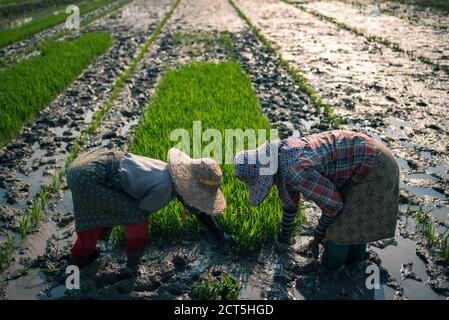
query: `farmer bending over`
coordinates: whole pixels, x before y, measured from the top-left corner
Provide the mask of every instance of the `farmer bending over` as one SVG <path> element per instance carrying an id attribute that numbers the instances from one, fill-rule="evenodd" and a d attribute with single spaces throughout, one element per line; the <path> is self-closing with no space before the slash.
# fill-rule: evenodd
<path id="1" fill-rule="evenodd" d="M 128 258 L 127 265 L 128 270 L 135 272 L 141 257 L 148 232 L 148 217 L 150 213 L 160 210 L 171 202 L 176 196 L 188 211 L 194 213 L 199 220 L 217 239 L 222 240 L 226 237 L 211 216 L 222 212 L 227 205 L 220 188 L 222 173 L 217 163 L 208 158 L 192 159 L 178 149 L 173 148 L 168 151 L 168 163 L 153 159 L 116 150 L 100 149 L 82 154 L 72 163 L 67 172 L 67 182 L 72 192 L 74 208 L 77 239 L 72 248 L 72 264 L 82 267 L 94 261 L 100 255 L 95 245 L 100 238 L 108 237 L 112 226 L 125 225 Z"/>
<path id="2" fill-rule="evenodd" d="M 350 131 L 335 130 L 300 138 L 296 137 L 265 143 L 255 150 L 241 151 L 234 159 L 234 175 L 248 185 L 251 205 L 258 205 L 267 197 L 273 184 L 277 186 L 283 209 L 281 231 L 278 238 L 280 242 L 288 242 L 288 237 L 298 210 L 300 195 L 316 204 L 323 211 L 318 224 L 314 232 L 314 238 L 309 245 L 309 251 L 317 259 L 319 251 L 319 244 L 324 242 L 323 265 L 329 269 L 336 269 L 364 258 L 366 253 L 366 243 L 386 238 L 394 237 L 397 218 L 399 197 L 399 171 L 397 163 L 391 152 L 381 143 L 366 135 Z M 261 174 L 261 169 L 268 169 L 267 161 L 261 161 L 257 154 L 277 160 L 277 170 L 271 174 Z"/>

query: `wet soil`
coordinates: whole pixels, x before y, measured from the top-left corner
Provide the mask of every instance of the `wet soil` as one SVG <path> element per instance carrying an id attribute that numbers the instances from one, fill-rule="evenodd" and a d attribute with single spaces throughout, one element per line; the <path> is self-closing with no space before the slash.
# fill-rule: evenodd
<path id="1" fill-rule="evenodd" d="M 395 16 L 413 23 L 433 27 L 439 29 L 449 29 L 449 17 L 446 12 L 414 5 L 381 0 L 371 1 L 373 0 L 339 0 L 340 2 L 347 3 L 360 7 L 367 7 L 368 5 L 375 4 L 381 13 Z"/>
<path id="2" fill-rule="evenodd" d="M 70 191 L 64 185 L 58 198 L 51 201 L 47 210 L 48 217 L 36 233 L 30 235 L 22 245 L 17 239 L 13 265 L 3 272 L 0 284 L 0 297 L 6 299 L 192 299 L 191 290 L 193 284 L 207 276 L 218 277 L 225 272 L 241 282 L 240 299 L 444 299 L 449 296 L 448 268 L 432 255 L 415 229 L 413 218 L 402 214 L 396 238 L 370 244 L 368 260 L 335 272 L 329 272 L 307 257 L 305 249 L 319 216 L 319 211 L 313 204 L 306 203 L 305 220 L 292 246 L 268 245 L 252 256 L 238 256 L 230 244 L 217 243 L 207 235 L 183 239 L 151 239 L 145 249 L 144 259 L 137 277 L 131 278 L 124 271 L 126 255 L 123 249 L 110 241 L 100 244 L 101 253 L 99 259 L 81 272 L 81 290 L 67 290 L 65 286 L 65 270 L 74 238 L 73 210 Z M 215 1 L 215 7 L 205 15 L 199 13 L 208 1 L 183 1 L 139 64 L 134 74 L 127 80 L 119 98 L 105 117 L 99 130 L 90 138 L 85 150 L 106 146 L 126 148 L 132 139 L 132 130 L 137 123 L 143 109 L 148 103 L 164 70 L 194 61 L 221 61 L 236 58 L 249 76 L 259 99 L 262 111 L 274 126 L 279 127 L 281 137 L 297 134 L 304 135 L 331 129 L 329 121 L 315 106 L 309 97 L 301 92 L 293 77 L 283 69 L 277 59 L 242 22 L 226 0 Z M 390 131 L 399 132 L 410 129 L 413 134 L 405 133 L 406 140 L 397 140 L 386 134 L 388 126 L 380 113 L 386 110 L 380 107 L 377 116 L 369 115 L 368 106 L 361 107 L 357 104 L 345 126 L 375 134 L 402 156 L 399 160 L 402 168 L 404 205 L 400 209 L 404 214 L 408 198 L 435 210 L 434 217 L 443 223 L 448 220 L 447 203 L 447 170 L 441 162 L 446 152 L 412 145 L 418 126 L 406 126 L 404 122 L 398 122 L 398 128 L 392 127 Z M 48 157 L 48 151 L 54 144 L 57 136 L 70 137 L 65 131 L 74 129 L 64 123 L 54 127 L 53 140 L 45 150 L 35 138 L 26 144 L 24 135 L 21 148 L 13 143 L 2 151 L 6 156 L 0 177 L 7 182 L 2 194 L 6 196 L 10 190 L 20 190 L 21 183 L 28 183 L 31 191 L 43 182 L 38 180 L 26 181 L 25 176 L 7 175 L 30 167 L 34 160 L 38 168 L 52 166 L 41 159 L 54 157 L 60 154 L 63 145 L 56 145 Z M 1 230 L 17 230 L 17 216 L 30 198 L 19 193 L 16 204 L 7 204 L 5 199 L 0 209 Z M 380 289 L 368 290 L 365 285 L 366 269 L 370 265 L 380 266 Z M 93 92 L 85 94 L 91 106 L 83 106 L 81 115 L 85 115 L 95 102 L 98 106 L 107 96 L 108 84 L 98 81 L 91 88 L 105 88 L 103 96 Z M 121 61 L 110 78 L 130 62 L 117 54 L 108 60 L 97 61 L 98 68 Z M 73 99 L 82 93 L 87 81 L 74 83 L 60 98 L 64 97 L 74 90 Z M 46 117 L 69 118 L 61 101 L 59 113 L 57 108 L 47 110 Z M 391 104 L 389 112 L 397 118 L 411 117 L 396 104 Z M 169 1 L 159 1 L 160 7 L 150 6 L 147 11 L 156 12 L 166 11 Z M 258 6 L 252 5 L 250 9 L 242 5 L 246 14 L 252 19 L 257 17 Z M 131 56 L 137 51 L 138 45 L 128 47 L 122 43 L 121 48 Z M 102 27 L 115 26 L 122 21 L 119 14 L 114 21 L 105 22 Z M 267 10 L 269 22 L 275 15 L 260 1 L 260 10 Z M 348 80 L 336 71 L 336 83 L 346 84 Z M 326 82 L 317 82 L 315 88 L 327 91 Z M 41 125 L 38 137 L 53 128 Z M 323 66 L 320 59 L 304 66 Z M 90 79 L 96 79 L 97 69 L 92 69 Z M 234 43 L 232 48 L 225 39 L 229 35 Z M 439 143 L 443 143 L 441 134 L 433 138 Z M 394 66 L 390 67 L 385 74 L 394 74 Z M 80 119 L 76 122 L 81 128 L 85 122 Z M 134 1 L 135 5 L 141 6 L 144 1 Z M 276 43 L 283 51 L 284 42 Z M 300 11 L 289 6 L 289 12 Z M 289 13 L 280 10 L 286 18 Z M 14 182 L 18 187 L 8 188 Z M 301 55 L 310 56 L 306 50 Z M 291 32 L 297 31 L 290 24 Z M 292 56 L 299 59 L 292 49 Z M 149 29 L 155 26 L 148 23 Z"/>

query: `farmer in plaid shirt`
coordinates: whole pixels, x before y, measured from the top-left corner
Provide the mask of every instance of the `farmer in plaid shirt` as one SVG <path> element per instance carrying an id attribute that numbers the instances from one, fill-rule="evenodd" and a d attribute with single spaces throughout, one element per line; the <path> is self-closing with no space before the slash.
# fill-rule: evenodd
<path id="1" fill-rule="evenodd" d="M 314 257 L 318 257 L 319 243 L 324 243 L 323 264 L 329 269 L 337 269 L 343 265 L 352 263 L 364 258 L 366 251 L 366 243 L 386 238 L 394 237 L 399 201 L 399 168 L 393 155 L 383 144 L 364 134 L 341 130 L 336 130 L 304 137 L 293 137 L 280 141 L 266 142 L 257 149 L 244 151 L 237 154 L 234 160 L 234 175 L 248 185 L 251 205 L 258 205 L 267 197 L 273 185 L 276 185 L 283 208 L 283 212 L 279 242 L 287 242 L 297 214 L 301 195 L 307 200 L 314 202 L 323 212 L 314 231 L 314 238 L 309 245 L 309 249 Z"/>

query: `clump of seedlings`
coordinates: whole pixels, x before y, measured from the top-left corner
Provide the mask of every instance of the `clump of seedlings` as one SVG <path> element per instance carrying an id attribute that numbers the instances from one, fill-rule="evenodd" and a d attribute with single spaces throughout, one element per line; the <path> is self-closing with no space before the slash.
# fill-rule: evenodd
<path id="1" fill-rule="evenodd" d="M 14 237 L 12 235 L 8 234 L 6 240 L 3 244 L 0 244 L 0 270 L 10 265 L 12 261 L 12 250 Z"/>
<path id="2" fill-rule="evenodd" d="M 445 263 L 449 264 L 449 247 L 448 243 L 449 239 L 449 229 L 446 229 L 446 231 L 440 234 L 436 230 L 435 224 L 429 216 L 428 213 L 424 213 L 422 207 L 419 207 L 416 213 L 417 228 L 423 235 L 426 240 L 427 245 L 436 249 L 436 253 L 442 258 Z"/>
<path id="3" fill-rule="evenodd" d="M 193 285 L 192 289 L 192 293 L 195 298 L 199 300 L 237 300 L 239 295 L 240 283 L 229 275 L 219 275 L 218 279 L 210 276 L 200 282 Z"/>
<path id="4" fill-rule="evenodd" d="M 35 196 L 30 207 L 24 215 L 20 218 L 19 223 L 19 232 L 21 236 L 22 240 L 26 238 L 27 234 L 31 231 L 37 229 L 40 222 L 44 216 L 47 203 L 51 188 L 52 187 L 44 186 L 39 194 L 35 195 Z"/>
<path id="5" fill-rule="evenodd" d="M 27 214 L 24 214 L 19 220 L 19 232 L 22 240 L 25 239 L 28 233 L 29 229 L 29 218 Z"/>
<path id="6" fill-rule="evenodd" d="M 223 139 L 219 141 L 212 137 L 207 141 L 200 141 L 196 148 L 203 150 L 200 155 L 214 158 L 221 166 L 223 174 L 222 190 L 227 200 L 228 207 L 218 219 L 223 228 L 231 234 L 237 251 L 248 254 L 252 253 L 266 242 L 276 239 L 282 214 L 281 205 L 274 189 L 266 200 L 256 208 L 249 204 L 247 187 L 234 177 L 232 161 L 235 153 L 248 146 L 248 138 L 240 147 L 235 142 L 235 137 L 225 139 L 227 130 L 241 129 L 242 130 L 253 129 L 256 133 L 260 130 L 266 130 L 266 139 L 270 139 L 270 126 L 266 117 L 261 114 L 257 98 L 251 86 L 251 82 L 238 63 L 232 62 L 223 63 L 196 63 L 166 72 L 157 89 L 137 128 L 130 148 L 131 152 L 158 159 L 166 160 L 168 149 L 177 144 L 171 138 L 172 131 L 181 127 L 192 142 L 194 121 L 201 119 L 202 132 L 210 128 L 216 129 Z M 187 236 L 204 231 L 193 216 L 183 221 L 180 214 L 182 207 L 177 201 L 173 201 L 170 205 L 163 209 L 150 215 L 150 235 L 158 237 Z M 218 147 L 216 151 L 204 152 L 213 138 Z M 194 143 L 189 144 L 187 151 L 195 158 L 200 156 L 194 154 Z M 256 144 L 264 143 L 259 139 Z M 224 159 L 229 152 L 229 159 Z M 170 106 L 169 113 L 166 106 Z"/>

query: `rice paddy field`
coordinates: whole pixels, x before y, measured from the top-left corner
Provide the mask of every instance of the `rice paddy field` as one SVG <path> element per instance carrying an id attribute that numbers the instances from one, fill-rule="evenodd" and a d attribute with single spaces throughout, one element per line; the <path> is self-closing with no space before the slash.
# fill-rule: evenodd
<path id="1" fill-rule="evenodd" d="M 146 299 L 151 300 L 266 300 L 444 300 L 449 298 L 449 115 L 449 74 L 448 7 L 446 1 L 290 0 L 119 0 L 69 1 L 0 0 L 0 221 L 0 300 Z M 282 210 L 275 187 L 262 205 L 251 207 L 246 186 L 233 177 L 232 155 L 251 146 L 248 139 L 239 144 L 231 132 L 265 132 L 257 144 L 270 139 L 307 135 L 337 129 L 346 129 L 365 133 L 384 143 L 394 154 L 400 168 L 400 201 L 396 237 L 369 243 L 367 259 L 332 273 L 308 256 L 307 247 L 321 213 L 316 205 L 303 199 L 288 244 L 278 244 Z M 218 161 L 223 173 L 222 189 L 228 206 L 216 221 L 231 237 L 225 242 L 217 242 L 190 213 L 182 219 L 182 205 L 176 199 L 160 211 L 148 215 L 149 235 L 137 276 L 131 277 L 125 270 L 126 260 L 124 226 L 115 226 L 108 240 L 98 242 L 99 259 L 82 270 L 80 289 L 70 290 L 65 285 L 71 246 L 76 238 L 72 196 L 66 181 L 66 170 L 79 154 L 101 148 L 114 148 L 166 161 L 168 150 L 179 142 L 178 129 L 193 142 L 199 125 L 200 143 L 186 145 L 194 157 L 206 155 Z M 68 5 L 79 6 L 80 29 L 66 29 Z M 379 288 L 366 287 L 367 269 L 372 265 L 379 269 Z M 214 134 L 226 138 L 215 143 Z"/>

